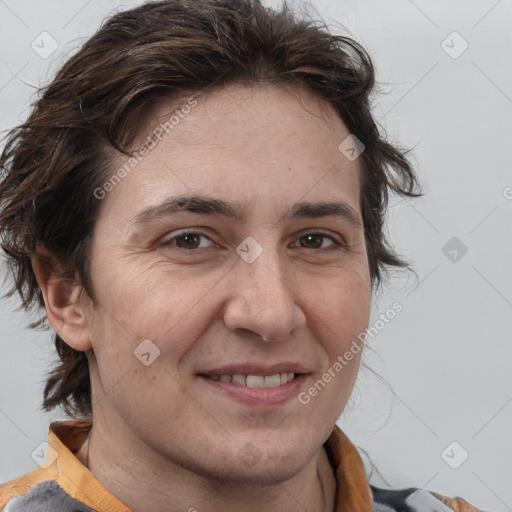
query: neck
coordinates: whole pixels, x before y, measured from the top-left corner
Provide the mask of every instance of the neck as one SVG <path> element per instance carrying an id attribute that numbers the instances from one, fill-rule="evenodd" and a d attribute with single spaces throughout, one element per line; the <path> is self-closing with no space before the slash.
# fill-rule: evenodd
<path id="1" fill-rule="evenodd" d="M 221 481 L 194 473 L 157 455 L 150 454 L 135 442 L 120 444 L 116 429 L 103 429 L 100 422 L 95 422 L 89 436 L 76 455 L 110 493 L 122 502 L 133 512 L 176 512 L 180 511 L 223 512 L 238 512 L 243 502 L 243 511 L 252 512 L 264 510 L 268 512 L 283 512 L 300 510 L 306 512 L 332 512 L 335 506 L 336 482 L 333 470 L 323 446 L 301 472 L 284 482 L 277 482 L 273 485 L 235 482 L 225 479 Z"/>

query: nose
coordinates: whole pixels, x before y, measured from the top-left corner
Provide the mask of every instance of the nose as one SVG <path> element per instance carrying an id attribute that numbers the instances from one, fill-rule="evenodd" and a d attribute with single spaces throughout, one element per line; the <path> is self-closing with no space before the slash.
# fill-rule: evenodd
<path id="1" fill-rule="evenodd" d="M 289 277 L 291 273 L 286 267 L 286 263 L 280 262 L 278 254 L 271 254 L 271 250 L 266 250 L 253 262 L 249 263 L 240 258 L 232 269 L 229 281 L 230 289 L 224 311 L 224 325 L 233 332 L 245 333 L 249 332 L 252 336 L 267 342 L 276 342 L 288 339 L 294 331 L 298 331 L 306 325 L 306 318 L 297 288 Z"/>

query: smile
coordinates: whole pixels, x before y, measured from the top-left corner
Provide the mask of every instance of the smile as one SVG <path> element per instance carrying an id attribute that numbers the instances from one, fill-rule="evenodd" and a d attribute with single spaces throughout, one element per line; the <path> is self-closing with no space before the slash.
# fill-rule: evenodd
<path id="1" fill-rule="evenodd" d="M 275 373 L 264 375 L 253 373 L 242 374 L 238 373 L 226 373 L 206 373 L 198 375 L 209 390 L 213 391 L 217 397 L 224 397 L 247 406 L 265 408 L 282 406 L 287 402 L 294 401 L 305 384 L 308 375 L 294 372 Z"/>
<path id="2" fill-rule="evenodd" d="M 207 378 L 216 381 L 227 383 L 232 383 L 241 386 L 245 386 L 251 388 L 272 388 L 281 386 L 286 384 L 294 379 L 295 375 L 292 371 L 288 373 L 279 373 L 268 376 L 235 374 L 231 375 L 227 374 L 219 375 L 207 375 Z"/>

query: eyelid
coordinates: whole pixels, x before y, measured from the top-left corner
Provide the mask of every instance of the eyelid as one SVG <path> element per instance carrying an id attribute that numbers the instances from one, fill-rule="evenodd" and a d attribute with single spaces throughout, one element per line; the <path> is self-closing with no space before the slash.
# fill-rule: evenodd
<path id="1" fill-rule="evenodd" d="M 212 244 L 212 245 L 216 245 L 210 236 L 203 231 L 199 228 L 183 228 L 183 229 L 172 232 L 172 236 L 167 236 L 162 239 L 161 242 L 162 245 L 175 245 L 170 243 L 174 241 L 178 238 L 190 234 L 196 234 L 208 239 Z M 184 250 L 188 252 L 196 251 L 199 249 L 193 249 L 193 250 L 181 248 L 176 246 L 176 249 L 180 249 Z"/>
<path id="2" fill-rule="evenodd" d="M 331 230 L 320 228 L 307 228 L 294 235 L 298 238 L 310 234 L 319 234 L 327 236 L 332 238 L 337 241 L 341 242 L 343 240 L 341 235 Z"/>
<path id="3" fill-rule="evenodd" d="M 304 231 L 300 232 L 295 236 L 297 241 L 301 238 L 310 234 L 315 235 L 321 235 L 327 238 L 330 238 L 334 243 L 330 246 L 326 248 L 323 248 L 324 252 L 330 249 L 342 249 L 347 247 L 348 245 L 342 237 L 338 234 L 331 231 L 327 231 L 320 228 L 309 228 Z M 323 249 L 313 249 L 311 250 L 318 251 Z M 300 247 L 298 248 L 308 249 L 304 247 Z"/>
<path id="4" fill-rule="evenodd" d="M 297 243 L 303 237 L 309 235 L 320 235 L 330 239 L 333 243 L 329 246 L 325 248 L 309 249 L 315 252 L 333 250 L 338 250 L 345 249 L 348 245 L 339 234 L 319 228 L 309 228 L 294 235 L 294 239 Z M 176 246 L 172 243 L 178 238 L 190 234 L 195 234 L 203 237 L 209 240 L 213 246 L 216 245 L 212 238 L 200 228 L 185 228 L 173 232 L 172 236 L 164 237 L 162 240 L 162 245 L 169 245 L 175 247 L 175 249 L 181 250 L 190 253 L 203 249 L 207 249 L 209 247 L 202 247 L 194 249 L 188 249 Z M 294 247 L 307 250 L 308 248 L 295 245 Z"/>

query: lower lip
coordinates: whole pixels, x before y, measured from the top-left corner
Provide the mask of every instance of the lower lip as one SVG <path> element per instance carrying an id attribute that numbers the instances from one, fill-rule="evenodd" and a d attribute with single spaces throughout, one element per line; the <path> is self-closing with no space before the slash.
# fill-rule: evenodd
<path id="1" fill-rule="evenodd" d="M 252 388 L 245 386 L 219 381 L 214 381 L 203 376 L 199 376 L 205 383 L 223 393 L 238 402 L 246 405 L 255 406 L 276 406 L 281 405 L 298 396 L 301 387 L 306 379 L 307 375 L 302 374 L 295 377 L 292 381 L 280 386 L 269 388 Z"/>

